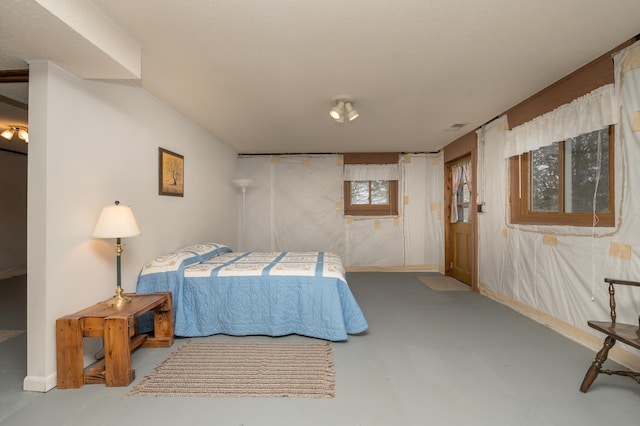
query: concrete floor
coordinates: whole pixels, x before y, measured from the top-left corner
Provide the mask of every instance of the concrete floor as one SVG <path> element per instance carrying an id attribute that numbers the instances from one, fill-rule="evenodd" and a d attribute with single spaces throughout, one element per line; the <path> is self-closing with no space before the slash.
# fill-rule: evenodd
<path id="1" fill-rule="evenodd" d="M 0 426 L 37 424 L 58 425 L 328 425 L 493 425 L 640 425 L 640 386 L 627 378 L 600 376 L 586 395 L 578 391 L 579 384 L 594 356 L 593 352 L 498 303 L 472 292 L 433 292 L 414 277 L 425 273 L 349 273 L 347 279 L 369 322 L 369 331 L 362 335 L 351 336 L 348 342 L 333 343 L 336 374 L 336 397 L 331 399 L 259 398 L 183 398 L 126 396 L 132 387 L 185 340 L 177 339 L 172 348 L 140 349 L 132 354 L 137 379 L 128 387 L 107 388 L 103 385 L 87 385 L 80 389 L 62 390 L 54 389 L 45 394 L 21 391 L 22 381 L 26 373 L 26 336 L 22 335 L 0 344 Z M 24 327 L 26 296 L 19 279 L 0 281 L 4 296 L 0 301 L 0 329 Z M 211 336 L 200 340 L 270 341 L 269 337 Z M 286 336 L 282 340 L 313 341 L 301 336 Z"/>

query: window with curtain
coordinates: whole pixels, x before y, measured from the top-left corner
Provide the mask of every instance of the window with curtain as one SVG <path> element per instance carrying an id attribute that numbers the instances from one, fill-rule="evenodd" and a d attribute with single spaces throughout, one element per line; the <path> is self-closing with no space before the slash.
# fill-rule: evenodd
<path id="1" fill-rule="evenodd" d="M 542 147 L 511 159 L 511 210 L 512 222 L 518 223 L 586 226 L 614 226 L 613 145 L 613 125 L 603 129 L 587 133 Z"/>
<path id="2" fill-rule="evenodd" d="M 385 216 L 398 214 L 398 181 L 399 177 L 398 154 L 345 154 L 344 179 L 344 215 L 363 216 Z"/>
<path id="3" fill-rule="evenodd" d="M 613 83 L 599 88 L 531 121 L 511 130 L 506 136 L 505 157 L 510 158 L 510 195 L 511 219 L 512 223 L 552 225 L 599 226 L 614 226 L 614 126 L 618 121 L 617 101 Z"/>

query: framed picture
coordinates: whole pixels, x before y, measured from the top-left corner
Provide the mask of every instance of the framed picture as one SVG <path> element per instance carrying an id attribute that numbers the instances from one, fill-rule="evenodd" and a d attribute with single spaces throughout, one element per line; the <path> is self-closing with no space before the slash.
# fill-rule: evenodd
<path id="1" fill-rule="evenodd" d="M 176 196 L 182 197 L 184 194 L 184 157 L 180 155 L 162 148 L 159 148 L 159 195 Z"/>

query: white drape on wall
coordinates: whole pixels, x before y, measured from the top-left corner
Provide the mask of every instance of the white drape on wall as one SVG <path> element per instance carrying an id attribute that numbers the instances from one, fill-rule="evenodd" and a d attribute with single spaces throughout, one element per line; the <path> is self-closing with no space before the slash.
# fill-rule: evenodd
<path id="1" fill-rule="evenodd" d="M 341 256 L 346 267 L 399 267 L 408 266 L 428 270 L 443 270 L 444 256 L 442 210 L 444 185 L 442 155 L 411 155 L 411 163 L 406 163 L 407 156 L 401 156 L 400 165 L 395 165 L 399 187 L 399 199 L 402 205 L 398 216 L 372 217 L 345 217 L 343 211 L 343 182 L 345 178 L 341 155 L 240 156 L 238 162 L 238 178 L 249 178 L 256 182 L 246 190 L 246 220 L 245 247 L 249 250 L 281 250 L 290 251 L 311 250 L 332 251 Z M 238 190 L 238 203 L 242 202 L 241 194 Z M 242 227 L 239 217 L 239 236 Z"/>
<path id="2" fill-rule="evenodd" d="M 273 163 L 273 204 L 272 233 L 273 249 L 280 251 L 329 251 L 344 257 L 345 249 L 342 208 L 343 182 L 341 178 L 342 158 L 335 156 L 281 156 Z"/>
<path id="3" fill-rule="evenodd" d="M 537 149 L 562 140 L 601 129 L 618 122 L 618 106 L 616 94 L 613 84 L 608 84 L 574 100 L 528 122 L 516 127 L 507 133 L 507 139 L 503 157 L 507 158 Z"/>
<path id="4" fill-rule="evenodd" d="M 616 228 L 591 228 L 585 227 L 517 225 L 509 223 L 508 210 L 508 161 L 499 154 L 504 153 L 510 136 L 500 129 L 505 129 L 505 117 L 486 125 L 484 141 L 485 175 L 487 213 L 479 214 L 479 275 L 482 291 L 496 294 L 548 315 L 587 332 L 594 333 L 587 325 L 587 320 L 600 318 L 607 319 L 609 311 L 607 286 L 602 282 L 605 277 L 634 280 L 640 280 L 640 264 L 638 257 L 640 238 L 640 168 L 632 166 L 640 160 L 640 132 L 633 132 L 632 122 L 634 113 L 640 109 L 640 45 L 636 44 L 615 56 L 616 72 L 616 92 L 621 96 L 615 101 L 619 108 L 619 124 L 615 126 L 615 172 Z M 640 303 L 640 295 L 622 287 L 617 311 L 621 322 L 636 322 Z M 562 131 L 550 129 L 551 134 Z"/>
<path id="5" fill-rule="evenodd" d="M 246 191 L 246 230 L 244 247 L 250 250 L 303 251 L 331 251 L 344 258 L 346 252 L 342 208 L 342 158 L 338 156 L 312 156 L 297 155 L 293 156 L 257 156 L 241 157 L 239 164 L 239 177 L 254 179 L 255 183 Z"/>
<path id="6" fill-rule="evenodd" d="M 407 154 L 402 156 L 404 168 L 403 178 L 404 186 L 404 200 L 402 212 L 404 229 L 405 265 L 418 266 L 424 266 L 424 269 L 443 271 L 444 259 L 444 167 L 443 154 Z"/>

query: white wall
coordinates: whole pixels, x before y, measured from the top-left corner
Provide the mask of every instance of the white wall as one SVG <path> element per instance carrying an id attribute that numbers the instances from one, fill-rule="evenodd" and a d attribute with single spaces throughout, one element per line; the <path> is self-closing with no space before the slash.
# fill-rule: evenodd
<path id="1" fill-rule="evenodd" d="M 45 391 L 56 386 L 55 319 L 110 297 L 115 289 L 115 253 L 112 241 L 92 239 L 91 234 L 102 207 L 117 200 L 132 207 L 144 235 L 127 239 L 122 259 L 122 284 L 125 291 L 134 292 L 137 273 L 144 263 L 157 255 L 196 242 L 215 241 L 233 246 L 237 240 L 236 227 L 238 214 L 237 191 L 231 184 L 237 165 L 236 153 L 130 82 L 81 80 L 48 61 L 31 61 L 30 66 L 30 85 L 29 114 L 30 136 L 28 199 L 28 343 L 27 376 L 24 381 L 25 390 Z M 185 162 L 185 197 L 158 196 L 158 150 L 159 146 L 183 155 Z"/>

